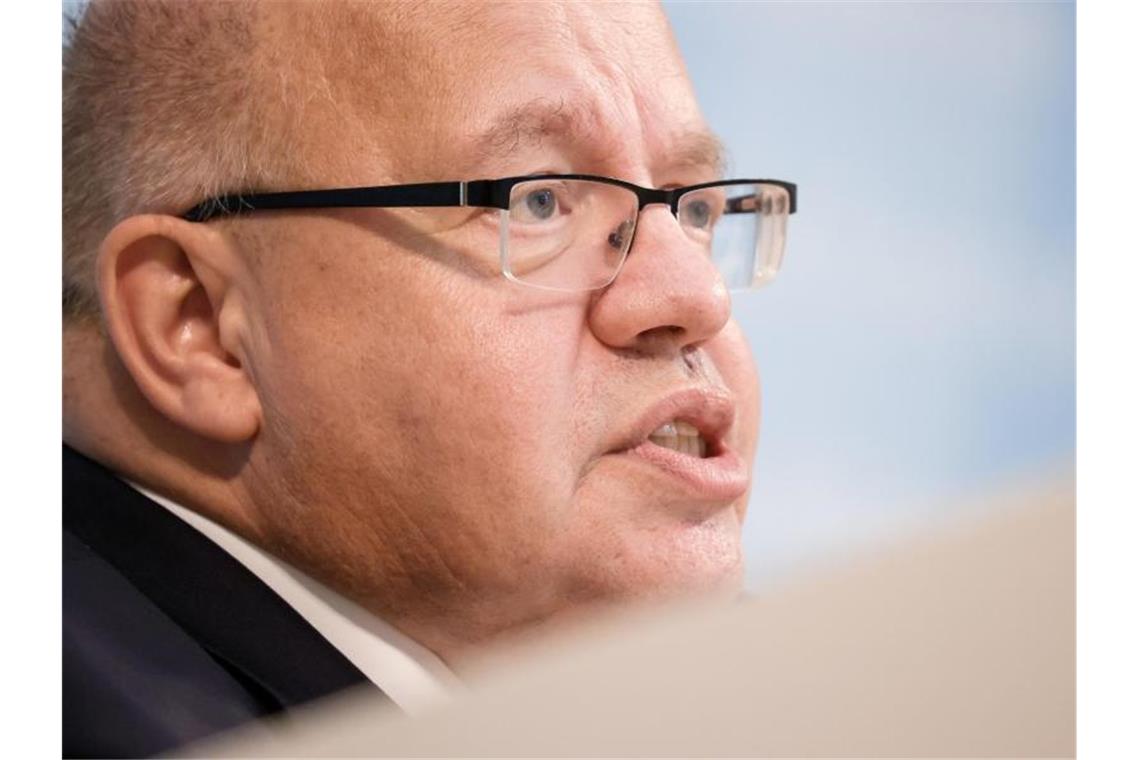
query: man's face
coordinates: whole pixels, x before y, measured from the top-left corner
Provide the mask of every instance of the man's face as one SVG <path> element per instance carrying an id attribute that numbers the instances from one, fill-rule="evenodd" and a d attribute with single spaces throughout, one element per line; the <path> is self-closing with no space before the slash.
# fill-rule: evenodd
<path id="1" fill-rule="evenodd" d="M 643 210 L 629 257 L 615 282 L 600 292 L 564 293 L 530 289 L 502 278 L 498 268 L 498 212 L 479 209 L 325 211 L 255 215 L 227 222 L 259 246 L 242 289 L 249 316 L 244 359 L 258 389 L 263 415 L 247 487 L 270 545 L 442 651 L 594 603 L 736 586 L 741 568 L 740 536 L 756 434 L 759 389 L 745 339 L 729 316 L 729 297 L 710 262 L 694 252 L 666 206 Z M 545 172 L 592 173 L 659 187 L 715 179 L 701 117 L 662 15 L 655 6 L 495 4 L 473 10 L 429 6 L 413 18 L 340 19 L 346 56 L 325 59 L 325 80 L 314 84 L 301 143 L 320 186 L 343 186 L 500 177 Z M 645 442 L 654 429 L 677 419 L 695 424 L 711 448 L 705 460 Z M 272 26 L 284 41 L 307 22 L 288 17 Z"/>

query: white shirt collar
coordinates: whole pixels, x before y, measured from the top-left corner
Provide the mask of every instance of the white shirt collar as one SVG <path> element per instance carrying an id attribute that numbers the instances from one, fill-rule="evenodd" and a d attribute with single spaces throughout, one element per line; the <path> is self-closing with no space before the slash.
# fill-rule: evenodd
<path id="1" fill-rule="evenodd" d="M 133 487 L 196 529 L 232 556 L 275 592 L 403 710 L 414 715 L 447 701 L 451 695 L 462 687 L 460 681 L 435 654 L 360 606 L 297 569 L 252 544 L 223 526 L 132 481 L 126 481 Z"/>

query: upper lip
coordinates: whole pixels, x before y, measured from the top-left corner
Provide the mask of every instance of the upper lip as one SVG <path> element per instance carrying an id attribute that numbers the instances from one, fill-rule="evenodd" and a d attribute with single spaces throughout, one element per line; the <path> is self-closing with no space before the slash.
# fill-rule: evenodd
<path id="1" fill-rule="evenodd" d="M 642 413 L 630 427 L 629 431 L 609 453 L 614 453 L 634 448 L 642 443 L 656 430 L 665 424 L 674 421 L 687 422 L 696 428 L 709 447 L 709 456 L 714 456 L 726 447 L 726 438 L 735 420 L 736 406 L 732 397 L 723 390 L 708 388 L 689 388 L 672 393 L 660 399 Z"/>

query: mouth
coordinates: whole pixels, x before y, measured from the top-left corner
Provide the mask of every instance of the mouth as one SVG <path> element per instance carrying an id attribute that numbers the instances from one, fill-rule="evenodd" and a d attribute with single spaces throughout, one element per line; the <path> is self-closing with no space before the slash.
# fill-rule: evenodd
<path id="1" fill-rule="evenodd" d="M 667 396 L 649 408 L 633 426 L 630 435 L 609 453 L 631 459 L 641 465 L 648 465 L 655 477 L 663 479 L 679 495 L 696 500 L 722 503 L 736 500 L 747 492 L 750 480 L 747 464 L 730 444 L 729 437 L 735 418 L 735 405 L 732 399 L 722 393 L 704 389 L 691 389 Z"/>

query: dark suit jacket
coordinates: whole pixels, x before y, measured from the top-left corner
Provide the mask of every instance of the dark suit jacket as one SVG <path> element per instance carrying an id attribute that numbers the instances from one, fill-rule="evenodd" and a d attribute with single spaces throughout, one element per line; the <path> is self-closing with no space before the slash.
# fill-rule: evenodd
<path id="1" fill-rule="evenodd" d="M 363 675 L 300 616 L 248 570 L 203 535 L 93 461 L 64 446 L 63 453 L 63 756 L 138 756 L 154 754 L 366 681 Z"/>

